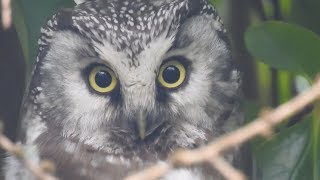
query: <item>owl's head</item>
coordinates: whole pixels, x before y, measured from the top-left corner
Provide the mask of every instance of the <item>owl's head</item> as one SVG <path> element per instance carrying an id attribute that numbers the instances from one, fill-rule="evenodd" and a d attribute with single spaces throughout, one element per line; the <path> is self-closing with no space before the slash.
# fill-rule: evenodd
<path id="1" fill-rule="evenodd" d="M 192 148 L 202 144 L 220 134 L 227 128 L 231 127 L 232 123 L 225 124 L 237 115 L 239 92 L 239 76 L 232 66 L 231 55 L 224 29 L 215 9 L 205 0 L 89 0 L 70 9 L 63 10 L 55 15 L 42 30 L 41 37 L 39 41 L 39 51 L 36 68 L 31 82 L 29 95 L 37 107 L 35 111 L 39 115 L 42 128 L 37 138 L 41 140 L 41 134 L 49 133 L 79 142 L 96 149 L 114 153 L 121 152 L 124 147 L 134 148 L 145 145 L 160 148 L 172 149 L 178 147 Z"/>

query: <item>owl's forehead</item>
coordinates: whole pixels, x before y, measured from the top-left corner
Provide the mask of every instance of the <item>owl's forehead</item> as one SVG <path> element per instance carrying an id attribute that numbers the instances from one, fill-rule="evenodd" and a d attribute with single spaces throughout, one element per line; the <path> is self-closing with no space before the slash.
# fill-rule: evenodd
<path id="1" fill-rule="evenodd" d="M 186 9 L 180 8 L 186 5 L 186 1 L 173 2 L 160 7 L 152 4 L 148 1 L 89 1 L 89 2 L 79 5 L 75 10 L 72 16 L 73 25 L 85 36 L 90 38 L 96 43 L 104 43 L 101 41 L 107 41 L 113 45 L 119 51 L 124 51 L 131 57 L 133 57 L 140 52 L 153 40 L 165 33 L 166 35 L 170 36 L 177 28 L 182 15 L 186 13 Z"/>
<path id="2" fill-rule="evenodd" d="M 51 42 L 51 38 L 55 31 L 68 30 L 73 30 L 94 43 L 103 45 L 106 42 L 110 43 L 117 51 L 126 53 L 129 59 L 133 59 L 149 46 L 151 42 L 153 42 L 160 37 L 172 38 L 182 23 L 189 17 L 197 15 L 202 15 L 211 16 L 217 23 L 222 25 L 215 9 L 209 4 L 207 0 L 89 0 L 72 8 L 58 13 L 52 18 L 42 30 L 42 35 L 39 41 L 39 56 L 45 54 L 45 50 Z"/>

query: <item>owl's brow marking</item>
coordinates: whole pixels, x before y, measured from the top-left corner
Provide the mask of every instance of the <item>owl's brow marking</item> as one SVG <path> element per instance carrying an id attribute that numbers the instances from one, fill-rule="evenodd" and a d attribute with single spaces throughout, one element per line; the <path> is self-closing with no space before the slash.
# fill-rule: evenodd
<path id="1" fill-rule="evenodd" d="M 42 35 L 38 42 L 40 52 L 45 49 L 45 47 L 49 45 L 54 31 L 63 30 L 60 28 L 74 28 L 81 34 L 96 42 L 101 43 L 101 39 L 104 39 L 108 41 L 116 47 L 118 51 L 124 51 L 132 59 L 137 54 L 141 52 L 154 38 L 158 37 L 163 33 L 167 33 L 169 37 L 178 28 L 180 23 L 192 13 L 210 16 L 217 22 L 216 25 L 217 31 L 225 32 L 225 30 L 222 26 L 222 22 L 215 9 L 204 0 L 200 0 L 202 5 L 198 12 L 190 7 L 194 0 L 175 0 L 159 7 L 151 5 L 148 0 L 132 1 L 119 1 L 106 3 L 101 1 L 93 0 L 78 5 L 73 13 L 68 13 L 68 11 L 62 11 L 53 16 L 53 17 L 41 31 Z"/>

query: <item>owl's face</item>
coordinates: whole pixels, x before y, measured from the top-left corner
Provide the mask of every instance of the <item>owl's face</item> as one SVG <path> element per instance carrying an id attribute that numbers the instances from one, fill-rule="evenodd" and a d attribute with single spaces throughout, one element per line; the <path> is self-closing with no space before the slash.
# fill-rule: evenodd
<path id="1" fill-rule="evenodd" d="M 42 136 L 46 134 L 53 134 L 67 140 L 81 143 L 94 149 L 116 154 L 123 153 L 124 149 L 138 149 L 144 147 L 171 150 L 178 147 L 192 148 L 201 145 L 225 130 L 224 125 L 236 110 L 235 105 L 237 101 L 239 89 L 238 74 L 231 65 L 231 57 L 220 20 L 215 11 L 205 0 L 139 0 L 133 1 L 117 0 L 92 0 L 79 5 L 72 9 L 62 11 L 53 17 L 42 31 L 42 35 L 39 41 L 39 52 L 37 65 L 31 82 L 29 95 L 37 107 L 35 111 L 40 118 L 39 123 L 41 127 L 34 138 L 33 130 L 27 131 L 27 141 L 35 140 L 41 143 Z"/>

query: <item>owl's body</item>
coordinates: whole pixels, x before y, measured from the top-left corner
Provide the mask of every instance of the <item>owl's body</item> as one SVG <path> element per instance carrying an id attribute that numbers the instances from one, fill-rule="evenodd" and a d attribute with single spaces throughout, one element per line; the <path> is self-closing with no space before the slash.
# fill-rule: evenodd
<path id="1" fill-rule="evenodd" d="M 57 168 L 57 177 L 64 179 L 121 179 L 131 173 L 155 163 L 163 163 L 168 156 L 178 148 L 195 148 L 203 145 L 222 134 L 237 127 L 242 118 L 239 109 L 239 73 L 233 68 L 230 52 L 223 27 L 213 7 L 206 0 L 89 0 L 72 8 L 64 10 L 56 14 L 43 29 L 39 42 L 39 51 L 35 68 L 22 108 L 20 142 L 24 145 L 28 157 L 33 160 L 46 159 L 52 160 Z M 209 168 L 187 168 L 172 171 L 164 179 L 218 179 L 221 177 Z M 7 163 L 7 179 L 26 179 L 31 176 L 12 156 Z M 231 162 L 239 159 L 233 152 L 228 157 Z"/>

